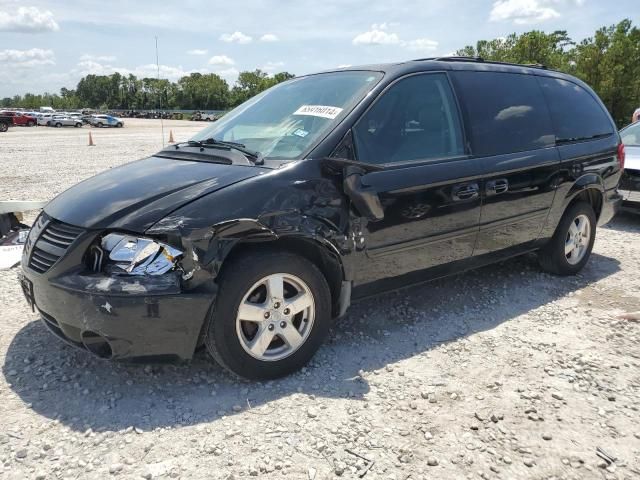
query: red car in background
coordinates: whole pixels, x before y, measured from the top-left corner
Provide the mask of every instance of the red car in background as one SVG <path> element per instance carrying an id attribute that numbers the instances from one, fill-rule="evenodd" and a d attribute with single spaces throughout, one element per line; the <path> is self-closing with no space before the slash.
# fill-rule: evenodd
<path id="1" fill-rule="evenodd" d="M 25 114 L 21 112 L 8 111 L 4 111 L 0 113 L 0 115 L 4 116 L 11 117 L 14 125 L 29 126 L 29 127 L 37 125 L 37 119 L 33 116 Z"/>

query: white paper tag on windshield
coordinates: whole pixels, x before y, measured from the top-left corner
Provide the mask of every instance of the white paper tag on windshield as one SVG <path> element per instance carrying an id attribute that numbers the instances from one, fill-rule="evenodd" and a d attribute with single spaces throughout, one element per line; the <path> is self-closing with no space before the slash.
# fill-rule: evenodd
<path id="1" fill-rule="evenodd" d="M 330 119 L 334 119 L 341 113 L 343 109 L 338 107 L 331 106 L 313 105 L 304 105 L 292 114 L 297 115 L 307 115 L 320 117 Z"/>

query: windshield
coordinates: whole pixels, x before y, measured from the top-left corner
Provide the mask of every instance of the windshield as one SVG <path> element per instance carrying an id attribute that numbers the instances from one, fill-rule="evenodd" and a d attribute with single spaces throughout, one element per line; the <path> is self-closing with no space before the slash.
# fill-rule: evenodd
<path id="1" fill-rule="evenodd" d="M 628 146 L 640 146 L 640 122 L 637 122 L 625 128 L 620 132 L 622 143 Z"/>
<path id="2" fill-rule="evenodd" d="M 343 119 L 351 110 L 378 82 L 382 77 L 382 73 L 369 71 L 345 71 L 313 75 L 291 80 L 273 87 L 254 97 L 225 115 L 213 125 L 198 133 L 192 140 L 201 141 L 211 138 L 221 141 L 240 143 L 250 150 L 261 153 L 263 158 L 289 160 L 299 158 L 313 146 Z"/>

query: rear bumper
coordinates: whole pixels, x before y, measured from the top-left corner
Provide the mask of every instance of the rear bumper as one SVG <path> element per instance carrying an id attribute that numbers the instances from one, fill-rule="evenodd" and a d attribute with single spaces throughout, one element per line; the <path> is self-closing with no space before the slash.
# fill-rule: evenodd
<path id="1" fill-rule="evenodd" d="M 209 292 L 192 293 L 180 291 L 179 275 L 164 275 L 159 277 L 131 278 L 111 277 L 93 274 L 73 274 L 51 280 L 25 269 L 22 275 L 31 283 L 33 299 L 44 323 L 51 332 L 69 344 L 84 349 L 104 358 L 115 359 L 169 358 L 188 359 L 192 357 L 214 296 Z"/>
<path id="2" fill-rule="evenodd" d="M 613 190 L 606 191 L 604 195 L 602 209 L 600 215 L 598 219 L 598 226 L 602 226 L 612 220 L 616 213 L 620 210 L 623 200 L 622 196 L 617 189 L 611 189 Z"/>

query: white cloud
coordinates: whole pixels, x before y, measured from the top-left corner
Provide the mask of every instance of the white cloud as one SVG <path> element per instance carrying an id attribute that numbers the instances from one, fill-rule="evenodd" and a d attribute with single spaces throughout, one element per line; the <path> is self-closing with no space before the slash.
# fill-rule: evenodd
<path id="1" fill-rule="evenodd" d="M 252 37 L 244 34 L 241 32 L 237 31 L 231 34 L 222 34 L 219 39 L 228 43 L 232 43 L 247 44 L 252 41 Z"/>
<path id="2" fill-rule="evenodd" d="M 4 31 L 9 32 L 34 33 L 53 31 L 59 31 L 59 25 L 55 20 L 51 11 L 45 10 L 40 10 L 35 7 L 19 7 L 16 12 L 0 11 L 0 32 Z"/>
<path id="3" fill-rule="evenodd" d="M 396 45 L 400 43 L 400 39 L 397 34 L 387 32 L 388 25 L 385 23 L 381 24 L 374 24 L 371 26 L 371 30 L 362 33 L 353 38 L 352 43 L 355 45 Z"/>
<path id="4" fill-rule="evenodd" d="M 279 41 L 279 39 L 277 35 L 269 33 L 268 33 L 261 36 L 260 39 L 261 42 L 275 42 Z"/>
<path id="5" fill-rule="evenodd" d="M 240 72 L 234 67 L 230 67 L 230 68 L 218 70 L 211 72 L 216 74 L 227 81 L 231 86 L 236 80 Z"/>
<path id="6" fill-rule="evenodd" d="M 46 65 L 55 65 L 55 59 L 53 51 L 37 48 L 33 48 L 29 50 L 18 50 L 12 49 L 0 50 L 0 65 L 3 66 L 30 68 L 31 67 Z"/>
<path id="7" fill-rule="evenodd" d="M 186 52 L 188 55 L 203 56 L 207 54 L 209 50 L 205 49 L 191 49 Z"/>
<path id="8" fill-rule="evenodd" d="M 516 24 L 533 24 L 560 17 L 560 13 L 555 9 L 550 6 L 550 4 L 558 3 L 558 0 L 496 0 L 493 5 L 490 15 L 489 20 L 494 22 L 503 21 L 511 21 Z M 575 0 L 578 5 L 582 4 L 582 0 Z"/>
<path id="9" fill-rule="evenodd" d="M 284 62 L 280 61 L 276 62 L 270 62 L 272 61 L 268 62 L 264 65 L 258 68 L 261 70 L 270 73 L 276 72 L 274 71 L 279 70 L 284 66 Z"/>
<path id="10" fill-rule="evenodd" d="M 231 66 L 235 64 L 235 61 L 229 57 L 225 55 L 218 55 L 211 57 L 208 62 L 210 65 L 221 66 Z"/>
<path id="11" fill-rule="evenodd" d="M 79 61 L 86 61 L 107 62 L 112 62 L 116 60 L 116 57 L 111 55 L 99 55 L 85 54 L 80 57 Z"/>
<path id="12" fill-rule="evenodd" d="M 437 41 L 426 38 L 418 38 L 406 41 L 401 39 L 398 34 L 388 31 L 390 26 L 396 24 L 382 23 L 372 25 L 369 31 L 358 34 L 351 42 L 355 45 L 376 45 L 399 46 L 412 51 L 427 52 L 431 52 L 436 50 L 439 44 Z"/>
<path id="13" fill-rule="evenodd" d="M 432 52 L 436 50 L 439 44 L 437 41 L 426 38 L 420 38 L 412 40 L 403 43 L 408 50 L 420 52 Z"/>

